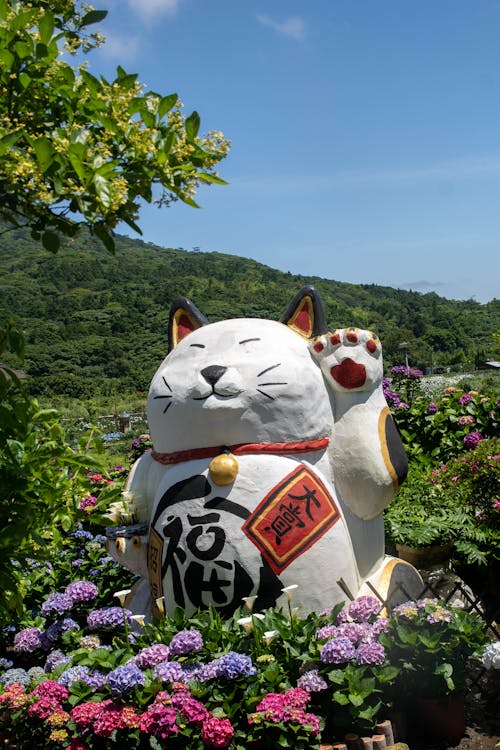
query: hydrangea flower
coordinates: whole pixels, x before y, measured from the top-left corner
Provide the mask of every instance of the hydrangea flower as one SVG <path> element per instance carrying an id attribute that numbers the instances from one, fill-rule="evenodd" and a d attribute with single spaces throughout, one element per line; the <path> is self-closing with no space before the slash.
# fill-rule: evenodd
<path id="1" fill-rule="evenodd" d="M 121 695 L 132 690 L 137 686 L 144 685 L 145 679 L 143 673 L 136 664 L 130 663 L 116 668 L 109 673 L 107 677 L 107 682 L 113 694 Z"/>
<path id="2" fill-rule="evenodd" d="M 14 645 L 14 651 L 18 653 L 31 653 L 41 648 L 42 646 L 42 631 L 36 627 L 28 628 L 22 630 L 14 636 L 13 647 Z"/>
<path id="3" fill-rule="evenodd" d="M 97 598 L 98 592 L 97 586 L 94 583 L 86 581 L 77 581 L 69 584 L 66 588 L 64 593 L 71 600 L 72 604 L 87 603 L 92 602 Z"/>
<path id="4" fill-rule="evenodd" d="M 129 625 L 133 622 L 130 619 L 132 613 L 127 609 L 123 609 L 120 607 L 107 607 L 105 608 L 97 609 L 90 613 L 87 618 L 87 624 L 90 630 L 109 629 L 123 628 L 124 623 L 123 618 L 123 612 Z"/>
<path id="5" fill-rule="evenodd" d="M 73 666 L 64 671 L 60 676 L 58 680 L 59 684 L 68 687 L 75 682 L 81 681 L 86 682 L 86 678 L 89 676 L 90 672 L 89 668 L 86 666 Z"/>
<path id="6" fill-rule="evenodd" d="M 27 686 L 31 682 L 31 678 L 29 674 L 24 669 L 20 668 L 12 668 L 4 672 L 0 677 L 0 681 L 5 687 L 16 684 Z"/>
<path id="7" fill-rule="evenodd" d="M 56 650 L 51 652 L 47 658 L 44 666 L 44 670 L 47 674 L 53 671 L 59 666 L 67 663 L 70 661 L 70 657 L 66 656 L 61 650 Z"/>
<path id="8" fill-rule="evenodd" d="M 467 449 L 472 450 L 477 447 L 478 444 L 484 439 L 480 432 L 475 431 L 468 434 L 464 436 L 463 441 L 464 447 Z"/>
<path id="9" fill-rule="evenodd" d="M 203 642 L 201 634 L 198 630 L 194 629 L 190 630 L 183 630 L 174 635 L 170 643 L 170 654 L 173 656 L 185 655 L 191 652 L 197 652 L 201 650 L 203 646 Z"/>
<path id="10" fill-rule="evenodd" d="M 227 747 L 231 744 L 234 734 L 234 729 L 229 719 L 212 716 L 204 720 L 201 731 L 201 737 L 203 741 L 208 747 L 219 748 L 223 748 Z"/>
<path id="11" fill-rule="evenodd" d="M 46 600 L 42 605 L 41 609 L 41 613 L 44 617 L 53 616 L 59 616 L 64 614 L 72 608 L 73 604 L 72 600 L 64 593 L 55 592 L 50 594 Z"/>
<path id="12" fill-rule="evenodd" d="M 133 662 L 141 669 L 152 668 L 158 664 L 168 661 L 170 650 L 165 644 L 157 643 L 143 649 L 133 658 Z"/>
<path id="13" fill-rule="evenodd" d="M 154 676 L 160 678 L 164 683 L 181 682 L 185 681 L 185 674 L 183 668 L 179 662 L 174 661 L 172 662 L 162 662 L 157 665 L 154 670 Z"/>
<path id="14" fill-rule="evenodd" d="M 256 669 L 253 665 L 250 657 L 246 655 L 231 651 L 221 657 L 217 661 L 217 676 L 229 680 L 235 679 L 241 676 L 252 676 L 256 674 Z"/>
<path id="15" fill-rule="evenodd" d="M 158 739 L 165 739 L 178 733 L 179 729 L 177 722 L 177 711 L 156 701 L 140 716 L 139 727 L 142 732 L 152 735 Z"/>
<path id="16" fill-rule="evenodd" d="M 317 630 L 315 636 L 317 640 L 324 640 L 332 637 L 336 635 L 338 631 L 338 627 L 335 625 L 327 625 L 322 627 Z"/>
<path id="17" fill-rule="evenodd" d="M 432 414 L 430 415 L 437 413 L 438 409 L 438 407 L 436 403 L 432 402 L 428 404 L 427 410 L 427 414 Z"/>
<path id="18" fill-rule="evenodd" d="M 369 643 L 361 644 L 356 651 L 355 655 L 356 663 L 359 665 L 381 665 L 385 660 L 385 648 L 379 643 L 375 641 Z"/>
<path id="19" fill-rule="evenodd" d="M 487 645 L 483 653 L 482 658 L 482 662 L 484 667 L 488 670 L 500 670 L 500 641 L 496 641 L 495 643 L 491 643 Z"/>
<path id="20" fill-rule="evenodd" d="M 320 656 L 322 662 L 329 664 L 341 664 L 346 662 L 353 658 L 355 654 L 355 647 L 351 641 L 344 636 L 339 636 L 339 637 L 329 640 L 322 648 Z"/>
<path id="21" fill-rule="evenodd" d="M 79 510 L 87 513 L 91 513 L 98 501 L 97 497 L 90 495 L 81 500 L 79 506 Z"/>
<path id="22" fill-rule="evenodd" d="M 317 669 L 311 669 L 306 672 L 298 679 L 297 684 L 298 687 L 310 693 L 314 692 L 318 692 L 328 688 L 327 682 L 322 678 Z"/>
<path id="23" fill-rule="evenodd" d="M 381 602 L 377 598 L 370 596 L 361 596 L 350 603 L 348 610 L 349 614 L 352 618 L 354 620 L 360 623 L 363 622 L 369 622 L 371 618 L 375 617 L 380 613 L 382 606 Z"/>

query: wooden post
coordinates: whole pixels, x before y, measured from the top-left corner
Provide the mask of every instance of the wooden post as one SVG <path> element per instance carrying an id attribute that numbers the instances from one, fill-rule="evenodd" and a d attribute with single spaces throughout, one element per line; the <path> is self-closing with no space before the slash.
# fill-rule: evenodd
<path id="1" fill-rule="evenodd" d="M 359 750 L 360 744 L 359 735 L 352 733 L 347 733 L 344 737 L 345 742 L 347 746 L 348 750 Z"/>
<path id="2" fill-rule="evenodd" d="M 384 750 L 387 746 L 386 738 L 384 734 L 378 734 L 372 736 L 373 746 L 373 750 Z"/>
<path id="3" fill-rule="evenodd" d="M 362 750 L 373 750 L 373 741 L 371 737 L 360 737 L 360 743 Z"/>
<path id="4" fill-rule="evenodd" d="M 394 734 L 391 722 L 388 720 L 383 721 L 383 722 L 376 724 L 375 731 L 379 734 L 383 734 L 385 737 L 387 746 L 390 746 L 394 744 Z"/>
<path id="5" fill-rule="evenodd" d="M 340 742 L 338 743 L 334 743 L 332 746 L 332 750 L 347 750 L 347 745 L 344 743 Z"/>

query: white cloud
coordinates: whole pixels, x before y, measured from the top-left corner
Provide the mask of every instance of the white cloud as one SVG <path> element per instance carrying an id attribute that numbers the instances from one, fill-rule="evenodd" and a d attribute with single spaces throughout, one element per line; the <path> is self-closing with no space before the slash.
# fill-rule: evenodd
<path id="1" fill-rule="evenodd" d="M 263 14 L 257 14 L 257 20 L 262 24 L 273 29 L 280 34 L 287 36 L 301 42 L 305 38 L 306 32 L 305 22 L 298 16 L 292 16 L 287 18 L 281 22 L 273 20 L 271 17 Z"/>
<path id="2" fill-rule="evenodd" d="M 179 0 L 127 0 L 128 7 L 145 22 L 149 22 L 153 21 L 160 16 L 175 14 L 178 9 Z"/>
<path id="3" fill-rule="evenodd" d="M 107 33 L 105 44 L 99 50 L 99 54 L 110 60 L 115 60 L 123 62 L 124 60 L 131 61 L 137 58 L 140 48 L 141 41 L 139 36 L 131 35 L 121 35 L 114 33 Z"/>

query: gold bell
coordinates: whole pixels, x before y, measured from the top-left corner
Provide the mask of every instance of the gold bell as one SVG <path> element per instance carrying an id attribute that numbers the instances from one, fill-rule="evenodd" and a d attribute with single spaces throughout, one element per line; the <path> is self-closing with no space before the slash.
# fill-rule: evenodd
<path id="1" fill-rule="evenodd" d="M 239 467 L 236 458 L 228 451 L 214 457 L 209 464 L 209 475 L 214 484 L 221 486 L 225 486 L 233 483 L 238 473 Z"/>

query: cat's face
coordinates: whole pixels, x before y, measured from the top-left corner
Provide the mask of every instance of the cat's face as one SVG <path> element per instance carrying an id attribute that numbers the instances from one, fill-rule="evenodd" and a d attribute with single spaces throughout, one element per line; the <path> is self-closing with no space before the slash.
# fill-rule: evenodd
<path id="1" fill-rule="evenodd" d="M 332 421 L 330 403 L 321 372 L 309 353 L 307 340 L 282 323 L 257 319 L 234 319 L 202 326 L 183 338 L 165 359 L 152 380 L 147 409 L 150 430 L 156 452 L 169 452 L 212 446 L 257 442 L 288 442 L 323 437 L 329 434 Z"/>

